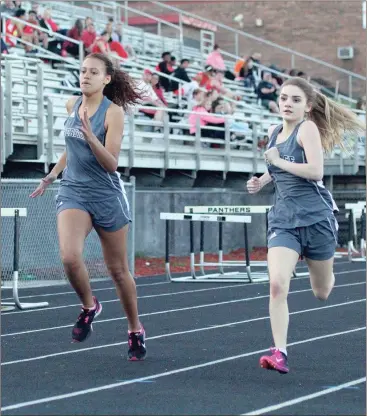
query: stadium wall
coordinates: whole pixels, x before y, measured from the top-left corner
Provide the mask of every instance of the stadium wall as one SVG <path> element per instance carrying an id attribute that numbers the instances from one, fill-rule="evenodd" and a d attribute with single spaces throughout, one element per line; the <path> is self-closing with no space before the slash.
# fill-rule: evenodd
<path id="1" fill-rule="evenodd" d="M 341 1 L 337 0 L 323 1 L 299 1 L 291 0 L 286 2 L 270 1 L 259 1 L 223 2 L 206 0 L 193 2 L 173 1 L 165 2 L 181 9 L 244 31 L 256 36 L 270 41 L 359 74 L 366 75 L 366 52 L 367 32 L 362 26 L 362 0 Z M 240 45 L 240 53 L 246 55 L 254 51 L 262 52 L 263 62 L 267 64 L 275 64 L 281 68 L 290 68 L 291 63 L 289 55 L 274 48 L 263 45 L 258 42 L 241 38 Z M 335 83 L 338 79 L 341 83 L 340 88 L 344 91 L 348 92 L 348 77 L 300 58 L 296 58 L 295 67 L 316 78 L 320 78 Z M 227 31 L 217 28 L 216 40 L 223 49 L 234 52 L 234 41 Z M 167 14 L 167 10 L 144 1 L 133 2 L 133 7 L 141 9 L 154 15 Z M 337 47 L 345 47 L 350 46 L 354 47 L 354 59 L 342 60 L 337 57 Z M 362 95 L 366 93 L 366 83 L 361 81 L 352 86 L 354 90 Z M 243 29 L 232 20 L 237 14 L 243 14 Z M 262 19 L 262 25 L 256 25 L 256 19 Z M 190 28 L 190 38 L 194 36 L 194 29 Z M 199 36 L 199 28 L 195 34 Z"/>

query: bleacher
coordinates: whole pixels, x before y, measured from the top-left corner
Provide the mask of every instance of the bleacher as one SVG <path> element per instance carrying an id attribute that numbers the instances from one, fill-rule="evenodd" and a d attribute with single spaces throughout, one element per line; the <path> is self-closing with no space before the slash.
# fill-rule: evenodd
<path id="1" fill-rule="evenodd" d="M 235 103 L 236 109 L 225 124 L 225 140 L 201 138 L 199 125 L 195 136 L 188 135 L 189 126 L 187 120 L 186 100 L 180 95 L 176 96 L 171 91 L 165 95 L 169 107 L 162 108 L 166 113 L 163 122 L 154 121 L 137 110 L 125 117 L 125 130 L 119 160 L 119 169 L 128 174 L 132 168 L 157 169 L 163 176 L 168 169 L 195 173 L 201 170 L 222 172 L 224 177 L 229 172 L 264 172 L 265 166 L 259 142 L 266 135 L 269 125 L 280 122 L 280 117 L 262 107 L 254 90 L 243 86 L 243 82 L 224 79 L 223 86 L 232 93 L 240 96 L 240 100 L 226 99 Z M 21 41 L 6 55 L 2 55 L 1 66 L 1 88 L 4 112 L 2 114 L 3 130 L 1 143 L 2 165 L 8 160 L 15 162 L 43 163 L 45 172 L 57 161 L 64 149 L 63 126 L 67 116 L 65 104 L 70 95 L 80 93 L 76 85 L 82 53 L 79 58 L 55 56 L 41 47 L 32 56 L 26 55 Z M 178 31 L 175 38 L 152 33 L 122 24 L 124 43 L 131 45 L 136 55 L 133 59 L 121 59 L 121 67 L 137 80 L 141 79 L 143 71 L 148 68 L 157 73 L 155 69 L 163 51 L 171 50 L 178 60 L 185 58 L 190 60 L 188 75 L 193 77 L 204 68 L 205 58 L 201 50 L 184 45 Z M 41 6 L 52 8 L 54 20 L 63 28 L 72 28 L 76 18 L 92 17 L 98 33 L 103 30 L 109 17 L 113 17 L 115 21 L 121 20 L 122 7 L 111 6 L 111 2 L 89 3 L 87 8 L 61 2 L 42 2 Z M 325 174 L 354 174 L 365 162 L 363 149 L 356 139 L 352 156 L 347 156 L 336 149 L 326 160 Z M 240 133 L 230 129 L 230 119 L 248 124 L 248 131 Z M 227 68 L 232 68 L 237 57 L 223 51 Z M 158 25 L 177 26 L 156 18 Z M 267 70 L 274 71 L 261 64 L 257 71 Z M 52 59 L 58 59 L 54 69 L 49 63 Z M 147 14 L 128 7 L 128 9 L 142 15 Z M 154 131 L 156 126 L 161 127 L 161 132 Z M 173 79 L 173 77 L 158 73 L 162 76 Z M 214 148 L 209 145 L 214 143 L 219 144 Z M 185 82 L 177 80 L 181 87 Z"/>

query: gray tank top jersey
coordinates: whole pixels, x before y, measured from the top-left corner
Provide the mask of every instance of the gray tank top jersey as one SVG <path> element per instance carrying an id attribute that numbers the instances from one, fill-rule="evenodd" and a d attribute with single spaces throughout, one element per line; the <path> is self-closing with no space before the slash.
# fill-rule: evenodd
<path id="1" fill-rule="evenodd" d="M 124 187 L 118 172 L 110 174 L 100 165 L 87 142 L 85 141 L 84 136 L 81 130 L 81 121 L 78 113 L 83 97 L 79 97 L 76 102 L 70 115 L 65 122 L 65 137 L 67 156 L 67 163 L 63 173 L 58 194 L 61 196 L 75 199 L 81 202 L 97 202 L 102 200 L 116 198 L 117 194 L 125 193 Z M 110 100 L 104 97 L 99 107 L 95 113 L 90 119 L 92 130 L 94 134 L 104 146 L 105 140 L 106 130 L 104 125 L 105 121 L 106 113 L 111 104 Z"/>
<path id="2" fill-rule="evenodd" d="M 284 228 L 291 229 L 299 227 L 305 227 L 319 222 L 331 216 L 337 208 L 330 193 L 324 186 L 322 181 L 317 181 L 305 179 L 294 175 L 274 166 L 269 164 L 268 169 L 269 173 L 272 177 L 275 188 L 275 200 L 268 217 L 269 228 Z M 293 163 L 307 163 L 306 156 L 303 149 L 297 141 L 297 134 L 302 121 L 296 127 L 287 140 L 279 144 L 276 144 L 277 136 L 284 129 L 282 125 L 277 126 L 271 136 L 268 147 L 269 148 L 276 146 L 278 148 L 281 158 Z"/>

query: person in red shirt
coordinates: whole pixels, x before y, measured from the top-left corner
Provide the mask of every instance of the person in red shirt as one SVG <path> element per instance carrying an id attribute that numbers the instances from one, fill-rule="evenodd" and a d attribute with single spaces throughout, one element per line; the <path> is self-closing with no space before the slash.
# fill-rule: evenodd
<path id="1" fill-rule="evenodd" d="M 109 55 L 111 51 L 109 45 L 108 41 L 109 39 L 109 34 L 106 32 L 102 32 L 101 36 L 97 36 L 93 45 L 92 49 L 92 53 L 100 53 L 107 54 Z"/>
<path id="2" fill-rule="evenodd" d="M 83 42 L 85 49 L 87 53 L 91 53 L 94 47 L 94 45 L 97 39 L 97 35 L 94 24 L 91 20 L 82 33 L 82 35 L 81 39 Z"/>
<path id="3" fill-rule="evenodd" d="M 5 24 L 5 32 L 6 34 L 5 41 L 8 46 L 13 47 L 17 44 L 17 38 L 21 39 L 23 37 L 23 33 L 24 23 L 22 22 L 14 21 L 10 19 L 8 19 Z M 15 11 L 14 17 L 20 20 L 25 21 L 26 19 L 26 11 L 23 9 L 19 9 Z"/>
<path id="4" fill-rule="evenodd" d="M 76 40 L 81 41 L 81 38 L 83 30 L 83 24 L 82 19 L 77 19 L 74 26 L 66 33 L 68 37 Z M 79 45 L 69 41 L 65 41 L 63 44 L 62 51 L 62 55 L 65 56 L 67 52 L 68 53 L 76 57 L 79 56 Z"/>
<path id="5" fill-rule="evenodd" d="M 205 67 L 205 71 L 201 72 L 198 73 L 193 80 L 197 82 L 199 85 L 199 87 L 207 88 L 210 84 L 212 79 L 216 72 L 212 66 L 208 65 L 206 66 Z"/>
<path id="6" fill-rule="evenodd" d="M 39 43 L 41 33 L 42 32 L 29 25 L 25 24 L 23 28 L 23 34 L 22 38 L 23 40 L 35 45 L 38 45 Z M 29 10 L 28 18 L 27 22 L 35 26 L 39 26 L 39 22 L 37 17 L 37 13 L 35 11 L 31 10 L 30 12 Z M 26 52 L 33 52 L 33 47 L 29 45 L 25 44 L 24 43 L 24 48 Z M 37 52 L 37 49 L 35 49 L 34 52 Z"/>

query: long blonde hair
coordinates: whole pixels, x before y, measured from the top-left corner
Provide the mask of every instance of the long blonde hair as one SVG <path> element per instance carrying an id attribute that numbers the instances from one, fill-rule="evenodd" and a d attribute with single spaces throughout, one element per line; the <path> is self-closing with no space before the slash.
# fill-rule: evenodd
<path id="1" fill-rule="evenodd" d="M 314 121 L 318 128 L 320 133 L 322 146 L 326 152 L 330 152 L 337 146 L 345 150 L 349 150 L 350 146 L 347 137 L 358 137 L 365 131 L 366 127 L 356 114 L 344 106 L 330 99 L 315 89 L 309 82 L 302 78 L 294 77 L 285 81 L 281 86 L 292 85 L 298 87 L 305 93 L 308 103 L 311 104 L 311 110 L 308 114 L 308 119 Z"/>

